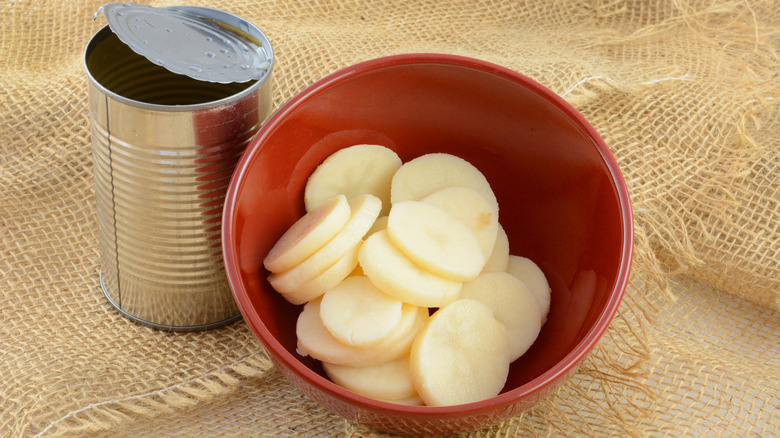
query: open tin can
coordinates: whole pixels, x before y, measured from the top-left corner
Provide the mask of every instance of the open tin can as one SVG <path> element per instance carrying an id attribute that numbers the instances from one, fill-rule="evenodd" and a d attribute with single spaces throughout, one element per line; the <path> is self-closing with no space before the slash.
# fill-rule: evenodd
<path id="1" fill-rule="evenodd" d="M 227 324 L 241 318 L 229 287 L 223 267 L 220 232 L 224 196 L 234 168 L 248 142 L 272 111 L 272 70 L 275 58 L 269 40 L 257 27 L 229 13 L 208 8 L 184 6 L 158 8 L 124 3 L 104 4 L 95 15 L 103 14 L 108 23 L 89 40 L 84 56 L 88 87 L 100 262 L 100 285 L 109 302 L 128 318 L 159 329 L 182 331 L 203 330 Z"/>

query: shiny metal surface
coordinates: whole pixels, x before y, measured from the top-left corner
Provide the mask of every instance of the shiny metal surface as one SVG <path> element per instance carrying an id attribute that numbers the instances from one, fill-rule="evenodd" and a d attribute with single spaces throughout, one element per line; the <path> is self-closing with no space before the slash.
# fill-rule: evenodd
<path id="1" fill-rule="evenodd" d="M 150 62 L 164 67 L 172 72 L 188 76 L 201 81 L 228 83 L 261 80 L 270 72 L 272 56 L 270 43 L 262 32 L 247 22 L 229 13 L 211 8 L 187 6 L 153 7 L 148 5 L 114 2 L 101 6 L 93 18 L 103 15 L 112 31 L 135 52 L 147 58 Z"/>
<path id="2" fill-rule="evenodd" d="M 170 330 L 199 330 L 226 324 L 240 317 L 227 282 L 222 259 L 220 227 L 224 196 L 234 167 L 248 142 L 271 111 L 271 73 L 261 81 L 226 84 L 205 82 L 171 72 L 137 54 L 117 38 L 107 26 L 91 39 L 84 54 L 89 86 L 89 102 L 101 268 L 101 285 L 110 302 L 128 317 L 153 327 Z"/>

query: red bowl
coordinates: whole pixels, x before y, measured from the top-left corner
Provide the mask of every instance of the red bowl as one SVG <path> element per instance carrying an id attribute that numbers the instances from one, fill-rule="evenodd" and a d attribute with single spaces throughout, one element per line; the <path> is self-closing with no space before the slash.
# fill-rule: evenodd
<path id="1" fill-rule="evenodd" d="M 570 105 L 553 92 L 521 74 L 481 60 L 443 54 L 407 54 L 365 61 L 327 76 L 305 89 L 276 111 L 254 137 L 237 166 L 226 196 L 223 220 L 223 253 L 228 278 L 241 314 L 281 372 L 305 394 L 328 409 L 348 419 L 379 430 L 400 434 L 435 435 L 465 432 L 485 427 L 529 408 L 564 383 L 605 332 L 619 305 L 628 279 L 633 243 L 633 218 L 626 186 L 614 157 L 593 127 Z M 307 178 L 323 159 L 338 149 L 361 143 L 381 144 L 395 150 L 403 162 L 430 152 L 446 152 L 465 158 L 482 171 L 493 188 L 500 205 L 500 221 L 509 236 L 511 253 L 531 258 L 542 268 L 553 290 L 549 317 L 533 347 L 512 365 L 505 388 L 494 398 L 464 405 L 441 407 L 404 406 L 375 400 L 347 391 L 328 380 L 318 362 L 296 354 L 295 322 L 301 308 L 288 303 L 268 285 L 262 259 L 286 229 L 304 214 L 303 193 Z"/>

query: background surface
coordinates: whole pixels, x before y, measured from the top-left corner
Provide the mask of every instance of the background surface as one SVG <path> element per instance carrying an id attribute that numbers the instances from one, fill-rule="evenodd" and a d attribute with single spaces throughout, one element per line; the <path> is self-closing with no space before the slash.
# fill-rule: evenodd
<path id="1" fill-rule="evenodd" d="M 314 0 L 306 1 L 217 1 L 185 3 L 222 9 L 253 22 L 269 36 L 275 52 L 274 108 L 322 76 L 361 61 L 385 55 L 413 52 L 441 52 L 481 58 L 521 72 L 557 92 L 582 112 L 607 142 L 623 170 L 635 212 L 636 242 L 631 282 L 617 317 L 590 357 L 566 386 L 531 410 L 471 436 L 779 436 L 780 410 L 780 130 L 779 95 L 780 5 L 775 1 L 382 1 Z M 277 373 L 243 322 L 204 333 L 163 333 L 132 323 L 110 307 L 100 290 L 92 169 L 83 50 L 105 19 L 91 20 L 102 1 L 49 1 L 0 0 L 0 389 L 0 436 L 381 436 L 331 414 L 301 395 Z M 178 4 L 153 0 L 155 6 Z"/>

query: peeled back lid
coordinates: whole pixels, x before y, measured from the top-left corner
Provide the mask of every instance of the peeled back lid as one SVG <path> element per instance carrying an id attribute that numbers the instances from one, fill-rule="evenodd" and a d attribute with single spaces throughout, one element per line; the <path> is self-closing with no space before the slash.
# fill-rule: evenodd
<path id="1" fill-rule="evenodd" d="M 164 67 L 174 73 L 185 75 L 197 80 L 221 83 L 245 82 L 262 79 L 270 73 L 273 62 L 273 53 L 267 37 L 255 26 L 229 13 L 209 8 L 189 6 L 154 7 L 129 3 L 109 3 L 100 7 L 92 19 L 96 19 L 102 13 L 111 29 L 124 44 L 153 63 Z"/>

